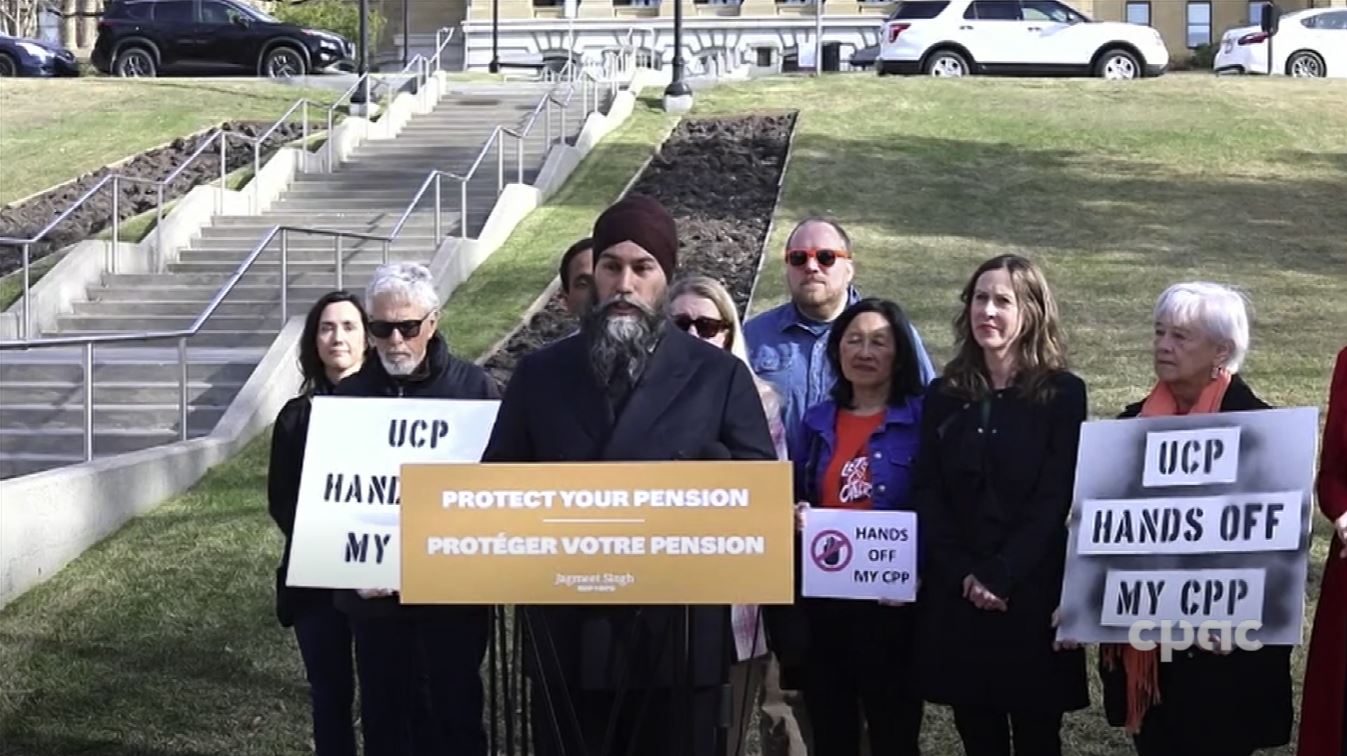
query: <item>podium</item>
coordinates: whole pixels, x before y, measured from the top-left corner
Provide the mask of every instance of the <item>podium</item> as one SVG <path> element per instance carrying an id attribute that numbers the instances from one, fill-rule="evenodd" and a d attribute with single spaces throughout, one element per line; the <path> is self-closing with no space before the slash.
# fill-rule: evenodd
<path id="1" fill-rule="evenodd" d="M 574 756 L 690 756 L 724 752 L 731 710 L 728 670 L 737 658 L 729 611 L 732 604 L 790 604 L 793 599 L 794 526 L 788 462 L 680 461 L 645 463 L 406 465 L 402 468 L 401 597 L 407 604 L 489 604 L 494 606 L 488 660 L 488 735 L 493 753 Z"/>

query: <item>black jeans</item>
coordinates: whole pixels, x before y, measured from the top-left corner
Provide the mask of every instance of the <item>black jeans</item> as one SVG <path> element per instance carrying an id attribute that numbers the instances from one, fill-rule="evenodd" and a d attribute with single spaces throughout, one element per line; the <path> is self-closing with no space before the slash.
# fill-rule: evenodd
<path id="1" fill-rule="evenodd" d="M 909 687 L 912 674 L 913 625 L 911 608 L 886 607 L 871 601 L 807 599 L 800 604 L 809 626 L 809 649 L 802 665 L 802 693 L 812 732 L 814 756 L 859 756 L 861 752 L 861 716 L 863 712 L 871 755 L 876 756 L 918 756 L 924 703 Z"/>
<path id="2" fill-rule="evenodd" d="M 366 756 L 485 756 L 488 750 L 483 722 L 484 695 L 480 669 L 490 630 L 484 613 L 480 623 L 468 623 L 455 619 L 427 618 L 404 618 L 352 619 L 361 691 L 362 730 Z"/>
<path id="3" fill-rule="evenodd" d="M 1010 712 L 988 709 L 954 706 L 954 719 L 967 756 L 1009 756 L 1013 753 L 1017 756 L 1062 756 L 1060 733 L 1062 717 L 1061 712 Z"/>
<path id="4" fill-rule="evenodd" d="M 804 701 L 813 732 L 813 756 L 861 756 L 861 712 L 864 714 L 869 743 L 869 753 L 875 756 L 918 756 L 920 733 L 924 712 L 923 700 L 906 695 L 899 682 L 878 668 L 869 674 L 842 667 L 810 664 L 805 672 Z"/>
<path id="5" fill-rule="evenodd" d="M 351 628 L 346 615 L 330 605 L 305 611 L 295 619 L 294 630 L 309 683 L 315 756 L 356 756 L 356 750 L 353 720 L 355 685 Z"/>

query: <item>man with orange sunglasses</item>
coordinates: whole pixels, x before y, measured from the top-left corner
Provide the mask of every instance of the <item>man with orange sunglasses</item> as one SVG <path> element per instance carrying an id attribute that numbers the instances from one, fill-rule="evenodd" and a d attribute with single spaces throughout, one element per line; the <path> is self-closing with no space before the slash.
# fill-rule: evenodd
<path id="1" fill-rule="evenodd" d="M 861 299 L 853 284 L 852 241 L 838 222 L 822 217 L 810 217 L 798 224 L 788 238 L 785 253 L 790 301 L 747 321 L 743 327 L 753 372 L 776 387 L 783 401 L 783 419 L 788 437 L 798 431 L 804 411 L 826 399 L 836 379 L 825 352 L 832 322 L 851 304 Z M 792 658 L 790 638 L 771 638 L 773 649 L 781 656 L 767 668 L 761 703 L 761 739 L 764 756 L 806 756 L 804 708 L 791 673 L 800 660 Z M 922 382 L 929 383 L 936 375 L 921 339 L 913 327 L 912 338 L 917 355 Z M 767 610 L 769 635 L 774 627 L 787 627 L 790 623 L 775 624 L 771 618 L 774 610 L 787 610 L 791 607 L 772 607 Z"/>
<path id="2" fill-rule="evenodd" d="M 747 321 L 744 328 L 752 366 L 758 376 L 774 384 L 783 395 L 785 424 L 788 433 L 794 431 L 807 408 L 825 400 L 836 378 L 831 371 L 825 352 L 827 337 L 832 321 L 860 297 L 853 283 L 854 271 L 851 241 L 843 228 L 836 222 L 822 217 L 811 217 L 798 224 L 786 241 L 787 282 L 792 300 Z M 914 327 L 912 334 L 923 382 L 928 383 L 937 375 Z"/>

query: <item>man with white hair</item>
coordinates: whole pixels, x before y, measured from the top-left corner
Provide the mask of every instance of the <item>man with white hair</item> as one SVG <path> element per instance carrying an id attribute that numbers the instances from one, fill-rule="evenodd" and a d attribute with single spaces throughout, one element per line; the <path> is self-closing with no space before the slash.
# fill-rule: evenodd
<path id="1" fill-rule="evenodd" d="M 485 756 L 488 750 L 482 722 L 483 693 L 479 670 L 489 638 L 489 609 L 483 606 L 404 606 L 388 591 L 337 591 L 335 603 L 351 617 L 361 694 L 361 719 L 366 753 L 382 756 L 409 756 L 445 752 L 446 747 L 466 756 Z M 360 372 L 342 382 L 334 392 L 339 396 L 493 400 L 501 397 L 497 385 L 482 368 L 452 355 L 437 329 L 440 305 L 430 272 L 420 264 L 399 261 L 379 267 L 368 284 L 365 299 L 378 360 L 368 360 Z"/>

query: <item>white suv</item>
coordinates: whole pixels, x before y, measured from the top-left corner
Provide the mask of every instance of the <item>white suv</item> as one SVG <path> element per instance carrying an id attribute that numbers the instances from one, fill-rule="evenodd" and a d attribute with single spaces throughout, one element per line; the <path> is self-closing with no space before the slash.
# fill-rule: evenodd
<path id="1" fill-rule="evenodd" d="M 883 25 L 876 67 L 880 75 L 899 73 L 960 76 L 976 73 L 1003 73 L 1025 75 L 1094 75 L 1109 79 L 1129 79 L 1161 75 L 1168 67 L 1169 55 L 1161 35 L 1151 27 L 1117 22 L 1096 22 L 1056 0 L 902 0 Z"/>

